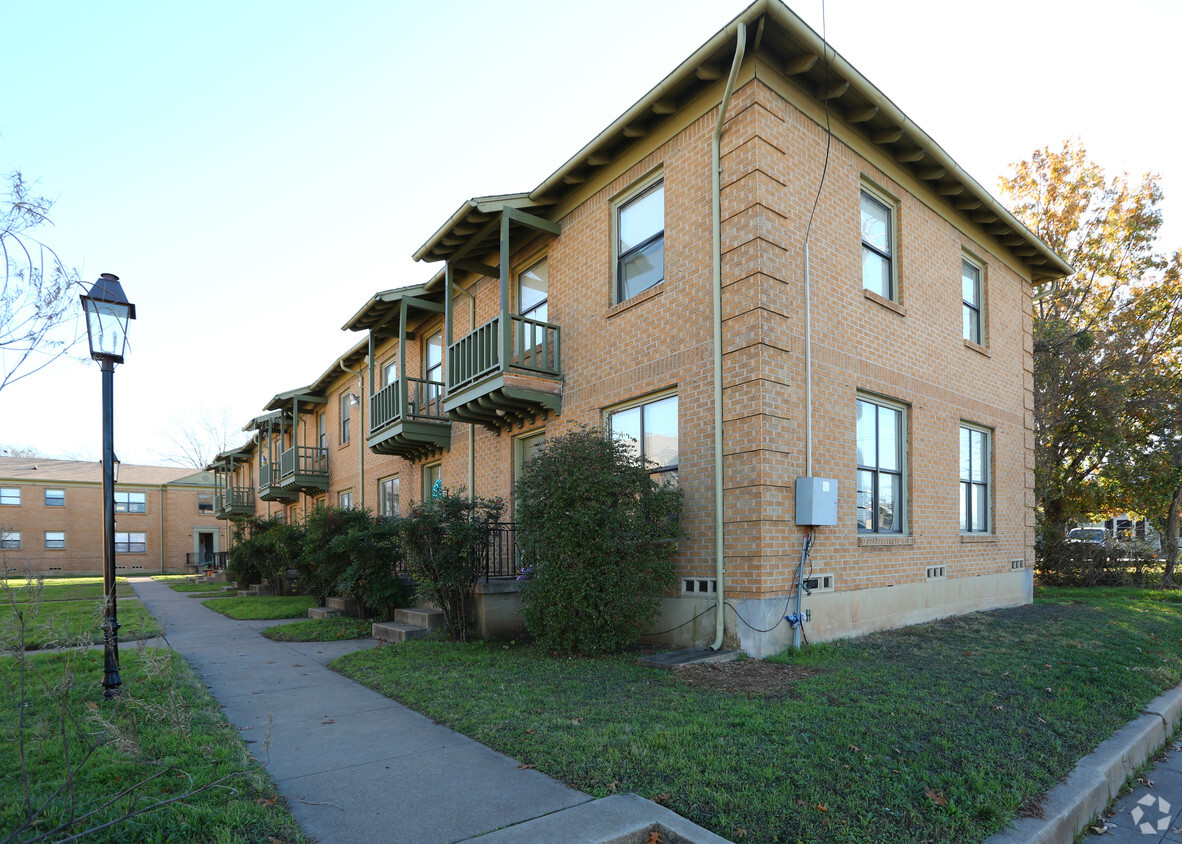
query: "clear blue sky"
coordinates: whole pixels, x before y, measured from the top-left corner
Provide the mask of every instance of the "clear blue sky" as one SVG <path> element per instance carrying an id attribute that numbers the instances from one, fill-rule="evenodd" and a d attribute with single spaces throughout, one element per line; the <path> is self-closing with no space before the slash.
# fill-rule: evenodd
<path id="1" fill-rule="evenodd" d="M 102 272 L 118 273 L 139 314 L 127 363 L 116 370 L 116 450 L 125 462 L 155 462 L 170 450 L 164 434 L 173 420 L 224 407 L 243 424 L 275 393 L 310 382 L 361 336 L 338 330 L 374 291 L 424 280 L 436 268 L 411 262 L 410 255 L 468 196 L 532 189 L 746 5 L 735 0 L 601 0 L 597 2 L 253 2 L 159 3 L 3 0 L 5 83 L 0 89 L 0 171 L 19 169 L 55 200 L 54 228 L 40 233 L 89 282 Z M 1177 106 L 1182 3 L 1170 1 L 952 3 L 943 0 L 827 0 L 829 41 L 985 186 L 1035 148 L 1077 135 L 1108 170 L 1159 171 L 1166 191 L 1166 246 L 1182 247 L 1182 123 Z M 99 376 L 95 363 L 63 361 L 0 393 L 0 445 L 33 447 L 51 456 L 95 456 L 99 450 Z M 821 0 L 789 4 L 820 32 Z"/>

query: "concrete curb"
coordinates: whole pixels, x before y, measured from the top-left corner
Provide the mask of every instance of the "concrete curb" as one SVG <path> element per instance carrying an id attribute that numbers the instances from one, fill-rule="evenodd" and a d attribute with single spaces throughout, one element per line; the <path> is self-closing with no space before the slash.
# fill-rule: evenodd
<path id="1" fill-rule="evenodd" d="M 1133 720 L 1099 745 L 1094 752 L 1083 758 L 1065 780 L 1047 793 L 1042 804 L 1042 818 L 1025 818 L 1014 821 L 1005 829 L 987 839 L 983 844 L 1070 844 L 1092 819 L 1098 816 L 1118 794 L 1121 788 L 1138 767 L 1148 761 L 1160 750 L 1182 721 L 1182 685 L 1155 698 L 1144 709 L 1145 714 Z"/>

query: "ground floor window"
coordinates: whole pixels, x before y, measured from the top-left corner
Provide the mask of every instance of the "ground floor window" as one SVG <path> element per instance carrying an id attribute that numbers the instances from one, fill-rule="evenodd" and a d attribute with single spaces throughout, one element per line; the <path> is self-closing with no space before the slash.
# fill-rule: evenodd
<path id="1" fill-rule="evenodd" d="M 608 412 L 607 417 L 608 428 L 613 436 L 626 438 L 650 472 L 650 477 L 659 482 L 676 485 L 678 481 L 679 447 L 678 395 L 661 396 L 618 408 Z"/>
<path id="2" fill-rule="evenodd" d="M 115 553 L 146 553 L 146 532 L 115 532 Z"/>
<path id="3" fill-rule="evenodd" d="M 990 528 L 989 499 L 989 471 L 991 438 L 990 431 L 963 423 L 959 429 L 960 483 L 960 531 L 967 533 L 989 532 Z"/>
<path id="4" fill-rule="evenodd" d="M 347 490 L 339 493 L 338 496 L 338 506 L 343 509 L 353 509 L 353 490 Z"/>
<path id="5" fill-rule="evenodd" d="M 21 548 L 21 532 L 17 531 L 0 531 L 0 549 L 16 550 Z"/>
<path id="6" fill-rule="evenodd" d="M 378 480 L 379 515 L 385 517 L 399 515 L 399 476 L 396 475 Z"/>
<path id="7" fill-rule="evenodd" d="M 422 495 L 424 500 L 433 497 L 438 497 L 443 494 L 443 490 L 441 472 L 441 463 L 435 463 L 423 467 L 422 473 L 423 487 Z"/>
<path id="8" fill-rule="evenodd" d="M 46 531 L 44 535 L 44 547 L 47 549 L 63 549 L 66 547 L 65 542 L 65 531 Z"/>
<path id="9" fill-rule="evenodd" d="M 901 406 L 883 399 L 858 397 L 856 410 L 857 484 L 856 494 L 858 531 L 864 533 L 902 533 L 904 518 L 904 441 L 905 409 Z"/>

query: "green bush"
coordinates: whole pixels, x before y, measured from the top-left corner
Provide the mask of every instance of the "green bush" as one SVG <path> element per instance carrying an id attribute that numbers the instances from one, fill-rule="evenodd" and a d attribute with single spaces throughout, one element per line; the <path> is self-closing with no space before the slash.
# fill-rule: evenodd
<path id="1" fill-rule="evenodd" d="M 678 489 L 652 481 L 630 441 L 607 437 L 598 429 L 585 428 L 549 440 L 544 448 L 524 465 L 515 487 L 518 546 L 528 578 L 522 589 L 523 615 L 527 629 L 546 648 L 571 653 L 600 653 L 617 651 L 632 643 L 651 625 L 660 607 L 660 594 L 675 583 L 674 553 L 683 494 Z"/>
<path id="2" fill-rule="evenodd" d="M 483 571 L 483 553 L 488 543 L 490 525 L 498 521 L 505 507 L 499 499 L 468 498 L 461 489 L 455 493 L 448 490 L 412 505 L 402 524 L 406 557 L 410 572 L 418 584 L 418 598 L 435 604 L 443 612 L 448 635 L 455 640 L 466 640 L 468 631 L 467 601 Z"/>
<path id="3" fill-rule="evenodd" d="M 396 608 L 408 604 L 408 592 L 398 580 L 397 570 L 402 567 L 402 552 L 400 520 L 395 518 L 378 518 L 365 509 L 317 508 L 305 521 L 303 547 L 297 566 L 300 576 L 301 591 L 317 598 L 322 605 L 329 596 L 351 597 L 358 602 L 367 616 L 388 620 Z"/>
<path id="4" fill-rule="evenodd" d="M 242 587 L 258 583 L 267 583 L 278 594 L 282 594 L 285 571 L 296 564 L 303 544 L 303 528 L 285 523 L 280 516 L 266 518 L 255 518 L 249 524 L 249 536 L 236 544 L 228 553 L 227 574 Z"/>
<path id="5" fill-rule="evenodd" d="M 1036 548 L 1035 576 L 1040 586 L 1122 586 L 1151 587 L 1161 584 L 1164 566 L 1156 551 L 1144 542 L 1111 540 L 1102 544 L 1096 543 L 1059 541 L 1051 543 L 1039 542 Z"/>

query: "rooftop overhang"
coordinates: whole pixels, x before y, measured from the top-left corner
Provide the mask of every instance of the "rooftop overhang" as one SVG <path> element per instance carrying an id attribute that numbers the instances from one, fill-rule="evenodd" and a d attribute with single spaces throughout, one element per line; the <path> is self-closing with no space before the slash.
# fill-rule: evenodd
<path id="1" fill-rule="evenodd" d="M 828 109 L 829 117 L 865 139 L 924 184 L 972 226 L 992 236 L 1028 270 L 1034 284 L 1072 274 L 1073 268 L 1019 221 L 979 183 L 966 173 L 941 147 L 802 20 L 778 0 L 757 0 L 702 46 L 642 98 L 530 192 L 468 200 L 413 256 L 416 261 L 450 260 L 458 252 L 475 257 L 495 249 L 497 212 L 506 205 L 542 216 L 595 175 L 659 129 L 692 100 L 714 85 L 720 88 L 732 60 L 739 22 L 747 28 L 746 62 L 759 61 L 776 70 L 809 99 Z"/>
<path id="2" fill-rule="evenodd" d="M 368 351 L 368 344 L 365 340 L 357 343 L 341 356 L 327 369 L 306 389 L 305 394 L 298 397 L 300 403 L 309 403 L 308 411 L 312 409 L 311 405 L 326 403 L 328 395 L 339 380 L 354 374 L 346 370 L 356 370 L 365 364 Z"/>
<path id="3" fill-rule="evenodd" d="M 433 314 L 442 304 L 441 295 L 428 293 L 428 285 L 443 279 L 442 271 L 427 284 L 410 286 L 384 291 L 374 294 L 359 311 L 342 326 L 342 330 L 372 332 L 377 336 L 396 336 L 401 305 L 405 300 L 410 310 L 423 310 Z"/>
<path id="4" fill-rule="evenodd" d="M 236 465 L 249 462 L 255 449 L 253 441 L 238 447 L 221 452 L 214 457 L 210 464 L 205 467 L 205 471 L 225 472 L 232 471 Z"/>
<path id="5" fill-rule="evenodd" d="M 277 394 L 264 406 L 264 410 L 285 412 L 290 414 L 292 407 L 297 403 L 326 403 L 326 398 L 322 395 L 318 395 L 315 391 L 313 385 L 304 387 Z"/>
<path id="6" fill-rule="evenodd" d="M 290 416 L 279 409 L 268 413 L 261 414 L 251 419 L 242 429 L 245 432 L 261 432 L 277 425 L 283 425 L 290 424 Z"/>

